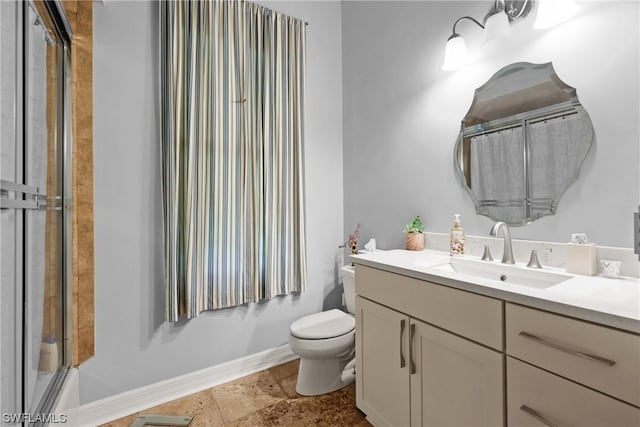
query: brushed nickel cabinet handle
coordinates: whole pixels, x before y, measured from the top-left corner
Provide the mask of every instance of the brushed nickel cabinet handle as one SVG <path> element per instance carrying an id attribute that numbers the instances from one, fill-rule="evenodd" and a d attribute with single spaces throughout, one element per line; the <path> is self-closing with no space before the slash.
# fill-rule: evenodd
<path id="1" fill-rule="evenodd" d="M 558 425 L 550 421 L 539 413 L 539 412 L 525 405 L 521 405 L 519 409 L 536 419 L 542 423 L 549 427 L 559 427 Z"/>
<path id="2" fill-rule="evenodd" d="M 410 371 L 410 375 L 415 374 L 416 370 L 416 369 L 413 352 L 413 343 L 415 332 L 415 324 L 410 324 L 409 350 L 409 360 L 410 368 L 409 366 Z"/>
<path id="3" fill-rule="evenodd" d="M 407 319 L 402 319 L 400 323 L 400 368 L 404 368 L 406 364 L 406 363 L 403 351 L 403 338 L 406 320 Z"/>
<path id="4" fill-rule="evenodd" d="M 572 355 L 578 357 L 597 362 L 605 364 L 609 366 L 613 366 L 617 363 L 612 360 L 599 356 L 586 353 L 560 345 L 544 339 L 533 334 L 523 331 L 518 334 L 523 337 L 534 341 L 540 344 Z"/>

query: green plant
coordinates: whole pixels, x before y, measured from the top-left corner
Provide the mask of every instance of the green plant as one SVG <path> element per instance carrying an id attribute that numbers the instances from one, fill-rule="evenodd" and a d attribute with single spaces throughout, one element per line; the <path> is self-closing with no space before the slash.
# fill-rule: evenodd
<path id="1" fill-rule="evenodd" d="M 419 215 L 415 217 L 414 221 L 406 225 L 406 232 L 409 233 L 423 233 L 424 231 L 424 226 L 421 219 Z"/>

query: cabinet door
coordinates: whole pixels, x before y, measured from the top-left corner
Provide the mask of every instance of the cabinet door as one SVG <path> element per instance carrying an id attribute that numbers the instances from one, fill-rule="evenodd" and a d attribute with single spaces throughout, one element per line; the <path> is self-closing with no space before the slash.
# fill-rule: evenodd
<path id="1" fill-rule="evenodd" d="M 408 426 L 410 422 L 410 400 L 408 344 L 409 317 L 405 315 L 360 297 L 356 298 L 356 399 L 357 407 L 367 414 L 368 419 L 376 426 Z"/>
<path id="2" fill-rule="evenodd" d="M 419 321 L 412 319 L 409 332 L 410 349 L 411 419 L 411 426 L 435 426 L 439 427 L 454 426 L 504 426 L 503 398 L 504 394 L 503 376 L 504 356 L 500 353 Z"/>

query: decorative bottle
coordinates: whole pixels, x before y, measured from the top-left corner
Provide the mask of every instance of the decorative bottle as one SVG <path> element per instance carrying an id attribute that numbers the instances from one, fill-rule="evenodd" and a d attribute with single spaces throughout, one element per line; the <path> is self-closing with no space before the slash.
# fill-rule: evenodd
<path id="1" fill-rule="evenodd" d="M 460 215 L 455 213 L 454 217 L 455 217 L 453 226 L 450 232 L 450 255 L 464 255 L 464 248 L 465 238 L 463 229 L 460 222 Z"/>

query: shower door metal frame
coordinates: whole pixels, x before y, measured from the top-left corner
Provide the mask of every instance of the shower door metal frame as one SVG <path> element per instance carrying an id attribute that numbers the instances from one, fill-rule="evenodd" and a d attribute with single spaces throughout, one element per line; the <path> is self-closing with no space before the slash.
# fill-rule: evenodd
<path id="1" fill-rule="evenodd" d="M 62 71 L 62 77 L 57 81 L 60 98 L 56 99 L 58 115 L 57 119 L 56 138 L 62 147 L 62 199 L 59 206 L 57 199 L 53 197 L 54 205 L 47 208 L 59 209 L 63 210 L 62 221 L 62 259 L 60 267 L 62 271 L 62 328 L 63 332 L 62 355 L 62 365 L 49 383 L 33 412 L 37 414 L 50 414 L 53 410 L 72 361 L 72 226 L 72 126 L 71 83 L 72 79 L 71 56 L 72 31 L 62 4 L 59 0 L 41 0 L 47 11 L 62 46 L 61 63 L 56 63 L 56 67 Z M 23 405 L 25 410 L 29 412 L 27 390 L 23 387 Z M 25 102 L 23 114 L 23 135 L 26 135 L 27 118 Z M 27 74 L 23 74 L 23 95 L 27 93 Z M 23 361 L 23 384 L 26 384 L 27 366 Z M 23 58 L 26 64 L 29 53 L 25 42 Z M 22 24 L 26 24 L 28 14 L 24 13 Z M 24 331 L 26 336 L 26 319 L 23 314 L 24 323 Z M 24 31 L 24 40 L 27 40 L 27 31 L 25 26 Z M 23 73 L 27 71 L 23 63 Z M 26 295 L 25 288 L 22 295 Z M 25 8 L 30 6 L 25 4 Z"/>
<path id="2" fill-rule="evenodd" d="M 71 49 L 72 33 L 62 3 L 58 0 L 34 0 L 44 5 L 61 45 L 61 51 L 56 62 L 56 72 L 62 72 L 57 82 L 59 97 L 55 100 L 57 111 L 55 137 L 62 151 L 61 158 L 62 201 L 53 196 L 53 204 L 49 207 L 44 193 L 41 189 L 23 184 L 27 168 L 26 162 L 28 114 L 27 95 L 29 90 L 27 74 L 29 17 L 28 8 L 35 7 L 31 0 L 23 2 L 16 0 L 16 67 L 16 86 L 14 91 L 15 163 L 14 181 L 0 180 L 0 208 L 15 210 L 15 284 L 14 288 L 15 310 L 14 362 L 15 366 L 15 408 L 6 408 L 20 413 L 51 414 L 72 361 L 72 248 L 72 117 L 71 90 L 72 86 Z M 25 212 L 32 209 L 62 209 L 61 228 L 61 294 L 61 325 L 64 340 L 61 344 L 62 364 L 48 384 L 39 402 L 30 402 L 27 384 L 27 358 L 31 356 L 27 337 L 30 329 L 27 306 L 27 293 L 26 248 L 27 224 Z M 38 422 L 29 425 L 45 425 Z"/>
<path id="3" fill-rule="evenodd" d="M 16 180 L 24 175 L 24 160 L 23 156 L 24 150 L 24 108 L 23 104 L 24 86 L 24 7 L 20 7 L 20 3 L 16 1 L 15 17 L 16 21 L 15 34 L 16 45 L 15 60 L 15 79 L 16 85 L 13 92 L 14 130 L 15 158 L 13 179 Z M 23 306 L 24 301 L 23 286 L 13 286 L 13 295 L 15 311 L 13 339 L 14 350 L 13 355 L 13 361 L 14 373 L 12 381 L 15 388 L 15 404 L 22 407 L 8 408 L 19 410 L 24 406 L 23 395 L 23 371 L 24 359 L 23 344 L 24 340 L 23 331 Z M 14 231 L 15 249 L 14 267 L 15 275 L 15 283 L 24 283 L 24 262 L 23 258 L 24 250 L 23 232 L 24 228 L 24 215 L 19 215 L 16 211 L 15 218 L 15 227 Z M 8 362 L 0 360 L 3 364 Z"/>

